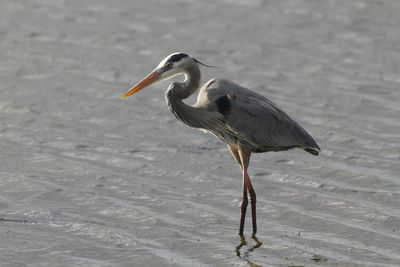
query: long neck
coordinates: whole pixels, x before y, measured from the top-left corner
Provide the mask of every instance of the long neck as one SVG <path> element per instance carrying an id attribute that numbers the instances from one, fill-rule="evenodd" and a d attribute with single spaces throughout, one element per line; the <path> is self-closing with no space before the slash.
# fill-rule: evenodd
<path id="1" fill-rule="evenodd" d="M 172 82 L 169 88 L 165 94 L 167 104 L 172 113 L 180 120 L 189 126 L 198 128 L 202 128 L 204 124 L 202 123 L 203 111 L 202 110 L 186 104 L 182 100 L 187 98 L 193 94 L 199 88 L 201 75 L 197 64 L 193 64 L 186 68 L 184 73 L 186 77 L 185 81 L 182 83 Z"/>
<path id="2" fill-rule="evenodd" d="M 183 73 L 185 74 L 185 81 L 175 88 L 171 88 L 169 89 L 175 91 L 173 92 L 174 96 L 180 100 L 185 99 L 194 94 L 199 87 L 200 85 L 201 74 L 199 68 L 197 64 L 192 64 L 187 67 Z"/>

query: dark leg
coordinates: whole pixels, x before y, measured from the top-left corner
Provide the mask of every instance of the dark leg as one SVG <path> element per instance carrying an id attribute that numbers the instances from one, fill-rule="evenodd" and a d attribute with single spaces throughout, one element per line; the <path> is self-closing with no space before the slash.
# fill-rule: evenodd
<path id="1" fill-rule="evenodd" d="M 248 204 L 247 187 L 246 180 L 243 174 L 242 187 L 242 200 L 240 205 L 241 211 L 240 220 L 239 235 L 243 238 L 244 238 L 243 233 L 244 229 L 245 217 Z M 228 144 L 228 147 L 234 158 L 239 165 L 243 173 L 243 166 L 238 150 L 236 146 L 232 146 Z"/>
<path id="2" fill-rule="evenodd" d="M 253 237 L 256 234 L 257 230 L 256 213 L 256 195 L 249 178 L 249 185 L 250 185 L 248 189 L 249 189 L 250 199 L 252 214 L 253 233 Z"/>
<path id="3" fill-rule="evenodd" d="M 242 191 L 243 195 L 241 203 L 241 209 L 239 235 L 242 236 L 243 236 L 244 225 L 245 221 L 245 217 L 248 204 L 247 188 L 245 184 L 245 182 L 243 179 Z"/>
<path id="4" fill-rule="evenodd" d="M 252 212 L 253 236 L 254 235 L 255 235 L 257 231 L 256 214 L 256 195 L 252 185 L 249 177 L 247 171 L 249 164 L 251 154 L 251 150 L 247 148 L 242 146 L 238 143 L 237 147 L 239 156 L 242 163 L 243 180 L 243 184 L 246 188 L 243 190 L 248 190 L 250 195 L 250 200 Z"/>
<path id="5" fill-rule="evenodd" d="M 242 236 L 243 234 L 245 220 L 245 216 L 248 204 L 248 198 L 247 191 L 249 191 L 250 196 L 250 200 L 252 212 L 253 236 L 257 233 L 256 212 L 256 195 L 247 172 L 248 167 L 250 159 L 251 150 L 245 147 L 244 147 L 239 143 L 235 146 L 228 145 L 231 152 L 236 161 L 240 164 L 242 171 L 243 176 L 242 191 L 243 196 L 241 204 L 241 215 L 240 222 L 239 235 Z"/>
<path id="6" fill-rule="evenodd" d="M 246 168 L 243 172 L 244 181 L 246 188 L 249 192 L 250 196 L 250 201 L 252 213 L 252 221 L 253 231 L 253 235 L 255 235 L 257 231 L 256 214 L 256 195 L 252 185 L 249 177 L 247 173 Z"/>

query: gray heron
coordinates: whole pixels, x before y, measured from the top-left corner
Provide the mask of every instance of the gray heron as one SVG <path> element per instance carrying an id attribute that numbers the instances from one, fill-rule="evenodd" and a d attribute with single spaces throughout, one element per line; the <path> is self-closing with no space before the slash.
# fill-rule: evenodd
<path id="1" fill-rule="evenodd" d="M 124 98 L 152 84 L 172 77 L 181 74 L 185 75 L 184 83 L 172 82 L 165 93 L 165 99 L 170 110 L 178 120 L 191 127 L 197 128 L 211 133 L 226 143 L 234 158 L 240 166 L 242 173 L 242 200 L 240 206 L 241 213 L 240 218 L 239 235 L 243 236 L 245 217 L 249 197 L 251 206 L 252 216 L 253 236 L 257 233 L 256 212 L 256 194 L 247 172 L 251 153 L 288 150 L 295 148 L 299 148 L 317 156 L 321 150 L 312 137 L 296 122 L 292 119 L 274 103 L 259 94 L 226 79 L 211 79 L 200 88 L 196 103 L 191 106 L 182 101 L 195 93 L 199 89 L 201 76 L 199 64 L 207 66 L 189 55 L 182 53 L 173 53 L 162 60 L 159 64 L 150 74 L 124 94 L 121 98 Z"/>

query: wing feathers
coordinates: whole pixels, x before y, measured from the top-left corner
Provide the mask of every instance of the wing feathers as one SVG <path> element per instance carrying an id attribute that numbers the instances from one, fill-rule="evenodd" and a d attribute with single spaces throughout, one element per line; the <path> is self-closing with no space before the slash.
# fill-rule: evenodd
<path id="1" fill-rule="evenodd" d="M 259 152 L 284 150 L 297 147 L 303 148 L 308 152 L 317 155 L 319 152 L 319 147 L 310 135 L 296 122 L 271 101 L 256 93 L 229 81 L 225 80 L 214 80 L 203 92 L 211 105 L 214 102 L 216 110 L 224 116 L 225 129 L 223 131 L 235 136 L 241 141 L 252 146 L 253 151 Z"/>

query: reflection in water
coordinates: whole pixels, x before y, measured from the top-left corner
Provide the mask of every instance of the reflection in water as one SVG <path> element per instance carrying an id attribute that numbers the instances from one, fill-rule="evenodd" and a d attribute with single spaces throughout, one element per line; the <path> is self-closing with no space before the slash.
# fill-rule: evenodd
<path id="1" fill-rule="evenodd" d="M 239 245 L 237 246 L 235 250 L 236 254 L 239 258 L 243 259 L 247 262 L 250 267 L 262 267 L 259 265 L 255 264 L 249 260 L 250 253 L 253 252 L 254 249 L 259 248 L 262 244 L 263 243 L 259 241 L 255 235 L 254 233 L 252 236 L 252 238 L 256 243 L 255 245 L 251 247 L 244 251 L 241 250 L 243 246 L 247 245 L 247 243 L 246 239 L 244 235 L 240 235 L 241 240 Z"/>

